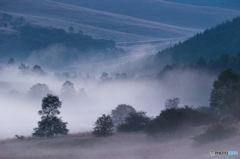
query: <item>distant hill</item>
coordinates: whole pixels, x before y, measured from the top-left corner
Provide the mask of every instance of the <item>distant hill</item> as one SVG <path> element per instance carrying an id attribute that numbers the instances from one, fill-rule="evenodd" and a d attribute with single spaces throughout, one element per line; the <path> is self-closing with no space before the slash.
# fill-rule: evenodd
<path id="1" fill-rule="evenodd" d="M 25 21 L 23 17 L 13 17 L 10 15 L 5 13 L 0 16 L 0 24 L 3 29 L 7 30 L 11 30 L 11 32 L 0 32 L 0 54 L 2 57 L 5 53 L 10 56 L 16 57 L 21 60 L 25 60 L 31 56 L 32 52 L 37 51 L 45 50 L 54 45 L 65 47 L 65 51 L 60 51 L 63 55 L 65 63 L 69 62 L 73 62 L 79 59 L 84 57 L 86 59 L 90 58 L 94 56 L 101 56 L 103 59 L 112 58 L 122 55 L 125 52 L 121 49 L 119 49 L 115 46 L 115 42 L 112 40 L 98 39 L 94 39 L 90 36 L 84 34 L 81 30 L 75 31 L 73 27 L 69 27 L 69 31 L 67 33 L 65 30 L 52 27 L 43 27 L 36 25 L 32 25 Z"/>
<path id="2" fill-rule="evenodd" d="M 233 55 L 240 51 L 240 17 L 236 17 L 238 18 L 235 18 L 231 21 L 225 21 L 225 22 L 210 29 L 206 29 L 203 33 L 199 33 L 185 41 L 174 46 L 159 52 L 156 56 L 156 62 L 160 60 L 161 60 L 161 58 L 167 55 L 172 57 L 172 61 L 174 62 L 185 63 L 195 62 L 202 56 L 208 61 L 221 55 L 224 54 L 228 53 L 229 55 Z"/>

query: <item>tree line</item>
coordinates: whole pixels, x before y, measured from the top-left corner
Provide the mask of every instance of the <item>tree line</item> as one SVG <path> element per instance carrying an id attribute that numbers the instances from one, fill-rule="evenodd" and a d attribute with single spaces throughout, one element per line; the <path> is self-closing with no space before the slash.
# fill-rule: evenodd
<path id="1" fill-rule="evenodd" d="M 114 131 L 121 132 L 143 132 L 151 136 L 166 135 L 171 135 L 190 128 L 203 125 L 216 124 L 208 128 L 206 134 L 197 135 L 193 139 L 199 142 L 209 142 L 205 139 L 213 137 L 214 140 L 229 137 L 232 135 L 236 135 L 236 129 L 227 127 L 216 123 L 223 122 L 232 123 L 240 120 L 239 116 L 240 114 L 240 74 L 236 72 L 231 68 L 227 68 L 221 72 L 213 83 L 213 89 L 211 90 L 210 103 L 210 107 L 206 106 L 203 106 L 196 108 L 186 105 L 183 107 L 179 107 L 180 99 L 176 97 L 165 100 L 165 109 L 161 111 L 159 115 L 154 118 L 148 117 L 144 111 L 136 111 L 136 109 L 129 105 L 125 104 L 121 104 L 111 111 L 111 114 L 104 114 L 96 120 L 92 134 L 98 137 L 105 137 L 114 134 Z M 55 116 L 61 112 L 57 109 L 61 107 L 61 103 L 58 97 L 48 94 L 42 101 L 42 109 L 38 112 L 42 117 L 40 122 L 38 122 L 38 128 L 34 128 L 33 136 L 37 136 L 41 137 L 52 136 L 60 134 L 67 134 L 68 130 L 65 126 L 68 124 Z M 219 135 L 216 139 L 217 131 Z M 219 134 L 218 130 L 222 130 Z"/>
<path id="2" fill-rule="evenodd" d="M 201 71 L 207 73 L 213 74 L 217 74 L 221 72 L 221 70 L 223 70 L 227 68 L 233 68 L 235 71 L 240 73 L 240 52 L 236 54 L 238 55 L 234 55 L 230 56 L 229 54 L 224 54 L 219 57 L 218 57 L 207 62 L 207 60 L 203 57 L 201 56 L 195 64 L 192 62 L 189 64 L 184 64 L 174 63 L 171 65 L 167 65 L 161 70 L 157 76 L 157 78 L 164 78 L 164 77 L 167 73 L 176 71 L 179 72 L 188 70 L 197 71 Z"/>

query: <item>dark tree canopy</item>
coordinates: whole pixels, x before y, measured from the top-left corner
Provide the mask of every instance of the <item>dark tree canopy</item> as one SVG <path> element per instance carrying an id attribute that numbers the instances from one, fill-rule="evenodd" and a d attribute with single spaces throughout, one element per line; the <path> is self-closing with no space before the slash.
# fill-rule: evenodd
<path id="1" fill-rule="evenodd" d="M 113 133 L 113 129 L 114 125 L 112 119 L 110 115 L 107 115 L 103 114 L 101 118 L 100 116 L 95 123 L 95 127 L 93 129 L 95 130 L 91 133 L 94 135 L 98 137 L 102 137 L 112 135 Z"/>
<path id="2" fill-rule="evenodd" d="M 190 127 L 204 125 L 210 123 L 214 121 L 213 117 L 199 111 L 198 110 L 188 106 L 183 107 L 185 108 L 174 108 L 168 109 L 161 111 L 160 115 L 158 116 L 147 124 L 146 128 L 146 132 L 150 135 L 154 135 L 159 133 L 168 134 L 172 134 L 177 132 L 181 130 L 186 130 Z"/>
<path id="3" fill-rule="evenodd" d="M 60 111 L 57 109 L 61 108 L 61 101 L 60 101 L 58 96 L 53 96 L 55 95 L 48 94 L 46 98 L 45 96 L 42 101 L 42 110 L 41 110 L 37 113 L 42 116 L 41 119 L 42 120 L 38 122 L 38 128 L 34 128 L 34 133 L 31 135 L 35 136 L 40 137 L 46 136 L 44 137 L 52 136 L 60 134 L 67 134 L 69 130 L 66 128 L 67 122 L 62 122 L 61 118 L 57 118 L 59 117 L 55 116 L 60 114 Z"/>
<path id="4" fill-rule="evenodd" d="M 131 106 L 126 104 L 122 104 L 118 105 L 115 109 L 111 111 L 111 115 L 114 123 L 115 128 L 116 127 L 120 124 L 124 122 L 125 118 L 130 114 L 128 113 L 134 112 L 135 114 L 136 110 Z"/>
<path id="5" fill-rule="evenodd" d="M 140 111 L 138 112 L 130 112 L 128 116 L 125 118 L 124 123 L 118 125 L 117 130 L 117 131 L 122 132 L 134 132 L 143 131 L 148 123 L 150 122 L 150 118 L 146 116 L 146 112 Z"/>
<path id="6" fill-rule="evenodd" d="M 223 70 L 219 75 L 217 80 L 215 80 L 213 84 L 213 88 L 211 92 L 210 104 L 211 108 L 223 115 L 229 115 L 231 112 L 240 107 L 240 75 L 231 68 L 230 68 Z"/>
<path id="7" fill-rule="evenodd" d="M 47 126 L 47 137 L 52 137 L 50 136 L 58 135 L 62 134 L 65 135 L 67 134 L 69 130 L 66 128 L 67 122 L 63 122 L 62 119 L 55 116 L 51 117 L 47 118 L 49 119 L 42 119 L 42 120 L 38 122 L 38 128 L 35 128 L 34 130 L 35 132 L 31 135 L 39 137 L 43 137 L 45 136 L 46 128 Z"/>

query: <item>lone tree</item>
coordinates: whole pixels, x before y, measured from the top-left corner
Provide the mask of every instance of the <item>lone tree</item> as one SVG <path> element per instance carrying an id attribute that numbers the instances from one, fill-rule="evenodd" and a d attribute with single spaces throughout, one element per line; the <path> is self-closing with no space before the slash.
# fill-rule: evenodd
<path id="1" fill-rule="evenodd" d="M 224 115 L 228 115 L 232 113 L 235 110 L 240 107 L 240 75 L 231 68 L 227 68 L 220 73 L 217 80 L 215 80 L 213 84 L 213 88 L 211 92 L 210 105 L 211 108 L 219 113 L 219 114 Z"/>
<path id="2" fill-rule="evenodd" d="M 91 133 L 94 135 L 98 137 L 102 137 L 111 135 L 114 133 L 112 133 L 114 125 L 112 119 L 110 115 L 107 115 L 103 114 L 101 118 L 100 116 L 97 121 L 95 123 L 95 127 L 93 129 L 95 130 Z"/>
<path id="3" fill-rule="evenodd" d="M 177 97 L 169 99 L 168 98 L 165 102 L 165 108 L 168 109 L 174 108 L 178 108 L 178 104 L 180 103 L 180 99 Z"/>
<path id="4" fill-rule="evenodd" d="M 42 110 L 41 110 L 37 113 L 42 116 L 41 119 L 42 120 L 38 122 L 38 128 L 34 128 L 34 132 L 32 135 L 37 137 L 41 137 L 45 136 L 47 138 L 48 136 L 52 136 L 60 134 L 64 134 L 65 135 L 67 134 L 69 130 L 66 128 L 67 122 L 63 122 L 63 121 L 55 115 L 60 115 L 60 110 L 59 112 L 58 108 L 61 108 L 61 101 L 60 101 L 58 96 L 53 96 L 55 95 L 48 94 L 46 98 L 45 96 L 42 101 Z"/>
<path id="5" fill-rule="evenodd" d="M 67 80 L 68 81 L 64 82 L 63 86 L 62 84 L 61 95 L 65 96 L 69 96 L 67 97 L 71 96 L 76 95 L 76 93 L 74 85 L 72 82 Z"/>
<path id="6" fill-rule="evenodd" d="M 118 105 L 115 109 L 111 111 L 111 115 L 114 123 L 114 126 L 117 127 L 118 125 L 123 123 L 126 118 L 131 112 L 136 113 L 136 111 L 132 106 L 125 104 L 122 104 Z"/>
<path id="7" fill-rule="evenodd" d="M 41 68 L 39 65 L 35 65 L 32 69 L 32 73 L 36 75 L 42 76 L 46 75 L 46 74 Z"/>

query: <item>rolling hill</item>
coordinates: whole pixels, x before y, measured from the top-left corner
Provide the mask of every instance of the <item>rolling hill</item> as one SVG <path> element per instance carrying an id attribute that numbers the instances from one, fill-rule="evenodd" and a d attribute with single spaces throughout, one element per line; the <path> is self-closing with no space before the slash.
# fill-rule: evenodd
<path id="1" fill-rule="evenodd" d="M 78 6 L 89 8 L 96 10 L 123 15 L 129 16 L 137 18 L 156 22 L 175 26 L 191 28 L 204 29 L 214 26 L 222 22 L 222 21 L 229 20 L 238 15 L 240 12 L 238 11 L 222 8 L 218 8 L 213 5 L 210 7 L 189 5 L 187 4 L 181 4 L 179 0 L 175 1 L 176 3 L 166 1 L 158 0 L 114 0 L 116 1 L 108 0 L 103 0 L 99 1 L 93 0 L 53 0 L 55 1 L 73 5 Z"/>

